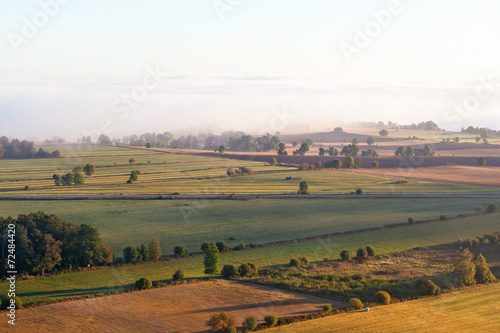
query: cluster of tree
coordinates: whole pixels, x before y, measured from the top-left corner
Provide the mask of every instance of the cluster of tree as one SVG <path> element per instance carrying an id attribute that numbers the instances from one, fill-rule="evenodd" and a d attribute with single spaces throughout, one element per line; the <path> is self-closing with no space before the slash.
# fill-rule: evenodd
<path id="1" fill-rule="evenodd" d="M 17 139 L 13 139 L 9 142 L 8 138 L 3 135 L 0 139 L 0 158 L 10 158 L 14 159 L 27 158 L 56 158 L 60 157 L 60 152 L 56 150 L 52 152 L 45 151 L 44 149 L 40 148 L 36 152 L 33 141 L 22 140 L 21 142 Z"/>
<path id="2" fill-rule="evenodd" d="M 293 155 L 296 156 L 303 156 L 308 152 L 310 148 L 308 143 L 307 142 L 303 142 L 299 148 L 297 150 L 293 151 Z"/>
<path id="3" fill-rule="evenodd" d="M 127 246 L 123 251 L 123 261 L 127 263 L 133 263 L 149 261 L 155 261 L 159 259 L 161 255 L 161 249 L 159 240 L 155 237 L 153 237 L 150 242 L 148 248 L 143 244 L 138 247 L 132 246 Z"/>
<path id="4" fill-rule="evenodd" d="M 367 151 L 362 151 L 361 154 L 362 157 L 377 157 L 379 156 L 377 152 L 376 151 L 372 149 L 368 149 Z"/>
<path id="5" fill-rule="evenodd" d="M 54 174 L 52 178 L 53 178 L 54 181 L 56 186 L 61 186 L 61 185 L 65 186 L 78 185 L 84 184 L 84 177 L 82 173 L 74 169 L 73 172 L 62 175 L 62 176 L 58 174 Z"/>
<path id="6" fill-rule="evenodd" d="M 399 146 L 395 152 L 395 156 L 400 157 L 421 156 L 429 157 L 434 156 L 435 153 L 429 145 L 425 145 L 424 148 L 420 149 L 420 148 L 416 149 L 412 146 L 407 146 L 406 149 L 402 146 Z"/>
<path id="7" fill-rule="evenodd" d="M 479 254 L 473 263 L 474 255 L 467 249 L 463 249 L 465 250 L 459 251 L 457 257 L 454 262 L 454 272 L 457 284 L 461 286 L 475 285 L 477 283 L 487 283 L 496 281 L 495 277 L 492 273 L 483 255 Z"/>
<path id="8" fill-rule="evenodd" d="M 210 329 L 211 332 L 218 333 L 234 333 L 238 332 L 237 323 L 235 318 L 230 314 L 223 312 L 218 314 L 213 314 L 210 318 L 206 323 L 206 324 Z M 255 316 L 249 316 L 243 321 L 241 329 L 243 333 L 244 332 L 254 331 L 258 329 L 259 325 L 258 320 Z M 265 327 L 270 328 L 275 326 L 278 322 L 278 318 L 274 315 L 266 315 L 264 318 Z"/>
<path id="9" fill-rule="evenodd" d="M 101 242 L 98 230 L 86 224 L 80 225 L 63 221 L 54 215 L 39 212 L 26 215 L 19 215 L 17 219 L 11 217 L 5 218 L 0 217 L 0 229 L 3 236 L 0 239 L 3 249 L 8 249 L 8 230 L 14 226 L 15 234 L 15 267 L 19 275 L 43 274 L 60 269 L 73 269 L 90 265 L 108 265 L 113 263 L 113 253 L 110 247 Z M 5 278 L 7 273 L 7 265 L 1 265 L 1 278 Z M 7 252 L 2 251 L 2 260 L 7 263 Z"/>
<path id="10" fill-rule="evenodd" d="M 327 155 L 332 156 L 337 156 L 339 155 L 339 151 L 335 148 L 331 146 L 327 149 L 322 148 L 324 147 L 319 148 L 319 156 L 323 156 Z"/>
<path id="11" fill-rule="evenodd" d="M 441 142 L 442 143 L 459 143 L 460 139 L 459 137 L 454 137 L 456 138 L 443 138 Z"/>
<path id="12" fill-rule="evenodd" d="M 346 156 L 350 156 L 355 157 L 357 156 L 360 150 L 358 145 L 356 144 L 350 144 L 348 145 L 343 147 L 340 153 L 340 155 Z"/>
<path id="13" fill-rule="evenodd" d="M 306 256 L 302 256 L 302 257 L 290 259 L 289 266 L 290 267 L 295 267 L 299 268 L 300 267 L 309 266 L 310 262 L 310 261 Z"/>
<path id="14" fill-rule="evenodd" d="M 226 172 L 228 176 L 235 176 L 249 174 L 253 174 L 254 171 L 250 168 L 246 167 L 242 167 L 236 168 L 228 167 Z"/>
<path id="15" fill-rule="evenodd" d="M 275 134 L 274 136 L 268 133 L 258 138 L 254 138 L 250 135 L 243 132 L 226 132 L 221 135 L 229 135 L 229 146 L 231 151 L 254 152 L 266 152 L 280 150 L 281 148 L 281 153 L 284 154 L 284 146 L 280 146 L 281 141 Z"/>
<path id="16" fill-rule="evenodd" d="M 438 125 L 431 121 L 422 122 L 417 124 L 413 123 L 409 125 L 400 125 L 395 122 L 388 121 L 387 124 L 381 121 L 377 122 L 364 122 L 354 123 L 353 126 L 356 127 L 371 128 L 386 129 L 409 130 L 431 130 L 435 131 L 439 129 Z"/>
<path id="17" fill-rule="evenodd" d="M 242 264 L 238 267 L 232 264 L 224 265 L 221 271 L 221 273 L 225 278 L 240 277 L 250 277 L 254 276 L 258 274 L 258 270 L 255 264 L 251 263 Z"/>
<path id="18" fill-rule="evenodd" d="M 486 138 L 494 136 L 500 136 L 500 131 L 489 129 L 491 128 L 487 128 L 481 127 L 482 128 L 470 126 L 465 129 L 463 127 L 461 130 L 462 133 L 476 134 L 480 134 L 480 138 Z"/>
<path id="19" fill-rule="evenodd" d="M 375 251 L 373 246 L 369 245 L 368 246 L 359 248 L 356 253 L 356 258 L 364 258 L 370 256 L 375 256 Z M 346 261 L 351 260 L 352 256 L 351 257 L 351 252 L 347 250 L 344 250 L 340 252 L 340 254 L 341 260 Z"/>
<path id="20" fill-rule="evenodd" d="M 43 141 L 45 145 L 56 144 L 63 144 L 67 141 L 65 139 L 57 136 L 55 136 L 51 139 L 46 139 Z"/>

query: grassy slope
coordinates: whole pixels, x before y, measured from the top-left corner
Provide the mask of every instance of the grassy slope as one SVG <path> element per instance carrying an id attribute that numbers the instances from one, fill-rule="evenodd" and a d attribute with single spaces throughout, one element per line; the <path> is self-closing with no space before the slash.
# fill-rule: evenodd
<path id="1" fill-rule="evenodd" d="M 271 329 L 269 332 L 359 332 L 467 332 L 496 332 L 500 326 L 500 283 L 476 287 L 435 297 L 373 308 L 368 312 L 358 312 L 328 317 Z"/>
<path id="2" fill-rule="evenodd" d="M 253 242 L 257 244 L 294 239 L 404 222 L 411 216 L 416 220 L 435 219 L 441 214 L 454 215 L 473 212 L 475 206 L 482 205 L 486 208 L 488 200 L 480 199 L 327 199 L 263 199 L 259 200 L 218 200 L 190 201 L 186 200 L 144 201 L 0 201 L 0 216 L 16 216 L 22 213 L 43 211 L 54 214 L 65 220 L 80 224 L 87 223 L 95 227 L 100 231 L 102 240 L 113 248 L 118 257 L 125 246 L 132 245 L 148 244 L 152 236 L 159 238 L 163 248 L 163 254 L 171 254 L 174 246 L 183 244 L 192 252 L 200 251 L 200 244 L 205 241 L 219 241 L 224 240 L 234 247 L 242 240 L 246 243 Z M 232 236 L 237 239 L 229 240 Z"/>
<path id="3" fill-rule="evenodd" d="M 245 251 L 236 251 L 222 254 L 220 265 L 231 263 L 253 262 L 260 267 L 287 263 L 291 257 L 306 255 L 313 260 L 318 261 L 324 258 L 337 259 L 341 250 L 346 248 L 352 251 L 367 244 L 373 244 L 378 254 L 405 250 L 420 246 L 432 245 L 454 241 L 461 237 L 468 237 L 496 231 L 500 228 L 497 214 L 477 217 L 451 220 L 430 224 L 416 225 L 400 228 L 332 238 L 324 240 L 305 242 L 273 247 L 256 249 Z M 201 277 L 203 268 L 202 257 L 192 257 L 183 259 L 159 263 L 153 263 L 125 266 L 97 271 L 75 273 L 32 280 L 18 281 L 17 286 L 18 294 L 25 303 L 50 298 L 56 298 L 105 292 L 130 288 L 137 279 L 144 276 L 156 281 L 169 279 L 176 270 L 182 269 L 187 277 Z M 0 293 L 5 293 L 8 284 L 4 283 L 0 285 Z"/>

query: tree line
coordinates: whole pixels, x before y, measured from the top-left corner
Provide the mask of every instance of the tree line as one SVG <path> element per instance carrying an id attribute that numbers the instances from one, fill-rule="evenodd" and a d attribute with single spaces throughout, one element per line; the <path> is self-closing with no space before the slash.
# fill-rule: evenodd
<path id="1" fill-rule="evenodd" d="M 8 138 L 3 135 L 0 139 L 0 158 L 24 159 L 25 158 L 57 158 L 61 156 L 60 152 L 56 150 L 52 152 L 45 151 L 43 148 L 39 148 L 38 151 L 36 150 L 33 142 L 25 140 L 20 141 L 17 139 L 13 139 L 9 142 Z"/>

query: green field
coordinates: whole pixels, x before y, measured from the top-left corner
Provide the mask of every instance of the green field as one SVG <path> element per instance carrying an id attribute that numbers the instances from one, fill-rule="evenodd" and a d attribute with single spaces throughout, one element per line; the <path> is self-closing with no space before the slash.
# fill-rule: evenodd
<path id="1" fill-rule="evenodd" d="M 308 332 L 497 332 L 500 325 L 499 311 L 500 307 L 500 283 L 477 286 L 469 289 L 453 292 L 439 296 L 372 308 L 368 312 L 360 311 L 327 317 L 270 329 L 269 332 L 289 332 L 293 333 Z"/>
<path id="2" fill-rule="evenodd" d="M 268 199 L 246 200 L 83 200 L 49 201 L 0 201 L 0 216 L 6 217 L 27 213 L 41 211 L 56 215 L 64 220 L 78 224 L 85 223 L 92 225 L 100 231 L 102 241 L 110 245 L 119 257 L 124 247 L 132 245 L 148 244 L 153 236 L 158 237 L 163 247 L 163 254 L 171 254 L 175 245 L 186 245 L 189 251 L 199 252 L 201 243 L 205 241 L 225 241 L 235 247 L 242 239 L 247 245 L 250 241 L 257 244 L 294 239 L 405 222 L 410 216 L 417 220 L 437 219 L 441 214 L 450 216 L 473 212 L 475 207 L 479 205 L 486 207 L 490 201 L 483 199 L 463 198 L 449 199 Z"/>
<path id="3" fill-rule="evenodd" d="M 497 214 L 490 214 L 472 217 L 377 231 L 314 241 L 304 242 L 272 247 L 222 253 L 220 264 L 252 262 L 261 267 L 288 263 L 290 258 L 305 255 L 314 261 L 320 261 L 324 258 L 339 259 L 339 252 L 344 249 L 354 250 L 361 246 L 372 244 L 379 254 L 405 250 L 420 246 L 427 246 L 451 242 L 461 237 L 469 237 L 498 231 L 500 227 Z M 103 270 L 66 274 L 31 280 L 17 281 L 17 293 L 25 303 L 46 299 L 60 298 L 120 290 L 131 287 L 137 279 L 144 276 L 156 281 L 163 281 L 171 278 L 172 274 L 179 269 L 183 270 L 187 277 L 201 277 L 203 268 L 202 257 L 198 256 L 164 262 L 121 266 Z M 1 294 L 5 292 L 8 284 L 4 283 L 0 285 Z"/>
<path id="4" fill-rule="evenodd" d="M 297 171 L 297 167 L 283 166 L 271 166 L 266 163 L 189 155 L 174 151 L 159 151 L 121 147 L 81 146 L 85 151 L 76 150 L 78 146 L 61 147 L 62 158 L 52 159 L 0 160 L 0 195 L 58 195 L 143 194 L 166 195 L 174 193 L 189 194 L 227 194 L 231 193 L 244 194 L 296 194 L 301 180 L 306 180 L 309 184 L 309 191 L 314 194 L 341 194 L 350 193 L 361 187 L 366 194 L 449 194 L 453 193 L 486 194 L 495 194 L 499 192 L 496 187 L 413 181 L 406 183 L 398 183 L 392 178 L 368 175 L 355 174 L 345 170 Z M 51 175 L 69 173 L 75 166 L 82 166 L 90 162 L 96 166 L 96 174 L 91 177 L 85 177 L 85 184 L 76 186 L 55 186 Z M 236 168 L 242 166 L 250 167 L 255 173 L 251 175 L 228 177 L 226 173 L 228 167 Z M 138 182 L 131 184 L 126 183 L 132 170 L 142 171 Z M 128 160 L 133 157 L 137 160 L 132 166 Z M 294 180 L 286 180 L 286 176 L 292 176 Z M 31 190 L 24 190 L 27 185 Z M 51 150 L 57 147 L 45 148 Z"/>

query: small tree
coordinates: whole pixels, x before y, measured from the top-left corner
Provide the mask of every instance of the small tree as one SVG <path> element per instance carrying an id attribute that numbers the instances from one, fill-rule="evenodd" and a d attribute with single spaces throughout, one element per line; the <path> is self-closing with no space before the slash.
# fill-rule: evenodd
<path id="1" fill-rule="evenodd" d="M 384 129 L 383 128 L 380 132 L 379 130 L 379 135 L 383 137 L 387 137 L 389 133 L 388 130 Z"/>
<path id="2" fill-rule="evenodd" d="M 221 242 L 217 242 L 216 245 L 219 250 L 219 252 L 223 252 L 228 251 L 232 248 L 224 241 L 219 241 Z"/>
<path id="3" fill-rule="evenodd" d="M 366 246 L 367 255 L 370 256 L 375 256 L 375 251 L 373 246 L 371 245 L 367 245 L 369 246 Z"/>
<path id="4" fill-rule="evenodd" d="M 328 313 L 332 311 L 332 306 L 330 304 L 326 304 L 324 305 L 323 306 L 323 312 Z"/>
<path id="5" fill-rule="evenodd" d="M 220 145 L 218 149 L 218 152 L 222 154 L 223 153 L 226 151 L 226 147 L 224 145 Z"/>
<path id="6" fill-rule="evenodd" d="M 486 166 L 486 159 L 483 157 L 479 157 L 481 158 L 478 158 L 477 162 L 480 167 L 484 166 L 485 164 Z"/>
<path id="7" fill-rule="evenodd" d="M 86 176 L 91 176 L 95 174 L 96 172 L 95 166 L 89 163 L 83 167 L 83 172 L 84 172 Z"/>
<path id="8" fill-rule="evenodd" d="M 370 146 L 374 144 L 375 143 L 375 139 L 374 138 L 370 136 L 371 137 L 368 137 L 366 141 L 369 146 L 370 144 Z"/>
<path id="9" fill-rule="evenodd" d="M 245 243 L 242 241 L 241 240 L 240 244 L 235 247 L 235 250 L 244 250 L 246 247 Z"/>
<path id="10" fill-rule="evenodd" d="M 258 321 L 255 316 L 250 316 L 246 318 L 242 324 L 244 330 L 250 331 L 254 331 L 257 327 L 258 323 Z"/>
<path id="11" fill-rule="evenodd" d="M 277 316 L 273 315 L 268 315 L 264 317 L 264 320 L 268 328 L 275 326 L 278 320 Z"/>
<path id="12" fill-rule="evenodd" d="M 150 255 L 149 248 L 148 248 L 143 244 L 137 248 L 138 251 L 140 255 L 141 261 L 149 261 L 150 259 Z"/>
<path id="13" fill-rule="evenodd" d="M 308 266 L 310 264 L 310 260 L 305 256 L 300 257 L 298 258 L 301 264 L 301 266 Z"/>
<path id="14" fill-rule="evenodd" d="M 301 181 L 299 187 L 299 194 L 308 194 L 309 192 L 309 187 L 307 181 Z"/>
<path id="15" fill-rule="evenodd" d="M 148 289 L 152 288 L 152 283 L 150 279 L 143 277 L 136 281 L 135 284 L 136 289 L 141 290 Z"/>
<path id="16" fill-rule="evenodd" d="M 132 170 L 129 179 L 127 182 L 127 183 L 131 183 L 137 181 L 138 179 L 138 175 L 140 175 L 140 171 L 136 170 Z"/>
<path id="17" fill-rule="evenodd" d="M 408 223 L 410 224 L 414 224 L 415 221 L 414 218 L 410 217 L 408 219 Z"/>
<path id="18" fill-rule="evenodd" d="M 11 300 L 13 300 L 15 309 L 18 309 L 22 307 L 22 302 L 20 298 L 16 296 L 14 298 L 6 297 L 8 296 L 3 296 L 1 302 L 1 309 L 4 310 L 8 310 L 7 307 L 11 306 L 12 302 Z"/>
<path id="19" fill-rule="evenodd" d="M 184 279 L 184 274 L 182 270 L 178 270 L 173 274 L 172 279 L 174 281 L 180 281 Z"/>
<path id="20" fill-rule="evenodd" d="M 475 276 L 476 281 L 479 283 L 488 283 L 496 281 L 495 277 L 492 273 L 486 261 L 486 260 L 482 254 L 481 255 L 480 253 L 475 262 L 476 271 Z"/>
<path id="21" fill-rule="evenodd" d="M 349 301 L 350 308 L 351 307 L 355 309 L 362 309 L 364 306 L 362 302 L 362 301 L 357 298 L 351 298 Z"/>
<path id="22" fill-rule="evenodd" d="M 148 142 L 145 147 L 148 149 L 152 148 L 152 144 Z"/>
<path id="23" fill-rule="evenodd" d="M 459 285 L 464 286 L 472 285 L 476 284 L 475 273 L 476 275 L 476 267 L 472 261 L 473 257 L 472 253 L 467 249 L 466 249 L 458 253 L 457 257 L 454 263 L 454 273 L 456 278 Z"/>
<path id="24" fill-rule="evenodd" d="M 378 168 L 379 166 L 379 162 L 375 161 L 374 160 L 371 164 L 372 168 Z"/>
<path id="25" fill-rule="evenodd" d="M 362 189 L 357 189 L 355 193 L 358 195 L 361 195 L 362 193 Z"/>
<path id="26" fill-rule="evenodd" d="M 335 159 L 334 161 L 333 159 L 331 166 L 332 164 L 332 168 L 339 169 L 342 167 L 342 161 L 339 159 Z"/>
<path id="27" fill-rule="evenodd" d="M 151 240 L 150 244 L 149 242 L 149 248 L 150 260 L 151 260 L 155 261 L 159 259 L 161 255 L 161 251 L 160 242 L 158 238 L 154 237 Z"/>
<path id="28" fill-rule="evenodd" d="M 345 159 L 344 164 L 346 168 L 354 168 L 356 164 L 356 163 L 353 157 L 351 156 L 349 156 Z"/>
<path id="29" fill-rule="evenodd" d="M 130 165 L 133 165 L 136 161 L 136 159 L 135 158 L 131 158 L 129 161 Z"/>
<path id="30" fill-rule="evenodd" d="M 359 258 L 363 258 L 367 257 L 367 252 L 366 248 L 360 248 L 357 250 L 357 254 L 356 257 Z"/>
<path id="31" fill-rule="evenodd" d="M 179 257 L 183 257 L 188 255 L 188 251 L 184 245 L 177 245 L 176 247 L 175 245 L 173 252 L 174 252 L 174 256 Z"/>
<path id="32" fill-rule="evenodd" d="M 481 206 L 476 206 L 475 208 L 475 212 L 476 214 L 480 214 L 484 213 L 484 208 Z"/>
<path id="33" fill-rule="evenodd" d="M 292 258 L 289 263 L 289 266 L 292 267 L 300 267 L 301 265 L 301 264 L 300 260 L 296 259 L 297 258 Z"/>
<path id="34" fill-rule="evenodd" d="M 344 251 L 341 251 L 340 256 L 343 261 L 351 260 L 351 255 L 350 251 L 346 250 L 342 250 Z"/>
<path id="35" fill-rule="evenodd" d="M 391 298 L 390 294 L 388 292 L 384 291 L 379 291 L 375 294 L 374 299 L 375 297 L 375 302 L 385 305 L 390 304 Z"/>
<path id="36" fill-rule="evenodd" d="M 270 165 L 274 165 L 273 166 L 277 164 L 277 162 L 276 158 L 272 157 L 268 159 L 268 162 Z"/>
<path id="37" fill-rule="evenodd" d="M 423 296 L 432 296 L 441 294 L 441 288 L 434 283 L 433 281 L 426 279 L 421 279 L 416 282 L 415 286 L 419 294 Z"/>
<path id="38" fill-rule="evenodd" d="M 210 327 L 212 332 L 229 333 L 236 333 L 236 321 L 233 316 L 229 315 L 224 312 L 212 315 L 208 321 L 207 321 L 206 325 Z"/>
<path id="39" fill-rule="evenodd" d="M 224 265 L 222 270 L 221 272 L 223 276 L 223 277 L 228 278 L 234 277 L 238 275 L 238 271 L 235 265 Z"/>
<path id="40" fill-rule="evenodd" d="M 139 254 L 135 246 L 128 246 L 123 250 L 123 254 L 124 260 L 126 263 L 135 263 L 139 261 Z"/>
<path id="41" fill-rule="evenodd" d="M 493 203 L 490 203 L 486 209 L 486 212 L 489 213 L 493 213 L 498 211 L 499 209 L 497 205 Z"/>
<path id="42" fill-rule="evenodd" d="M 211 276 L 219 271 L 219 265 L 218 267 L 219 259 L 219 251 L 217 247 L 214 243 L 209 243 L 209 244 L 205 252 L 204 261 L 204 273 Z"/>

